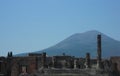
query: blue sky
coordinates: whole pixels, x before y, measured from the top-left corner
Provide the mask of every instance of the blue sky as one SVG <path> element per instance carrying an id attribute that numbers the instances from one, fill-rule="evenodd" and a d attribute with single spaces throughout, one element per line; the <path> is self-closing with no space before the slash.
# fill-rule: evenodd
<path id="1" fill-rule="evenodd" d="M 91 30 L 97 30 L 104 33 L 113 38 L 120 41 L 120 0 L 0 0 L 0 56 L 6 56 L 8 51 L 13 51 L 14 54 L 20 53 L 27 52 L 37 51 L 48 47 L 53 45 L 61 41 L 71 35 L 75 33 L 80 33 Z"/>

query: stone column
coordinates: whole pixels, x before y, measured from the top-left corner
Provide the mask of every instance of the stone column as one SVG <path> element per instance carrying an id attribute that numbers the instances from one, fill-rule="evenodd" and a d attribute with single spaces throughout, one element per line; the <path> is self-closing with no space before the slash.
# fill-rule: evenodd
<path id="1" fill-rule="evenodd" d="M 52 60 L 52 66 L 54 69 L 56 64 L 55 63 L 55 57 L 53 55 Z"/>
<path id="2" fill-rule="evenodd" d="M 78 68 L 77 67 L 77 60 L 75 58 L 74 63 L 74 69 Z"/>
<path id="3" fill-rule="evenodd" d="M 86 68 L 90 68 L 91 67 L 90 64 L 90 53 L 86 53 L 86 65 L 85 63 L 86 67 Z"/>
<path id="4" fill-rule="evenodd" d="M 46 64 L 46 53 L 44 51 L 42 54 L 42 67 L 45 68 Z"/>
<path id="5" fill-rule="evenodd" d="M 63 60 L 62 63 L 62 68 L 66 68 L 66 60 Z"/>
<path id="6" fill-rule="evenodd" d="M 102 61 L 101 56 L 101 51 L 102 53 L 101 46 L 101 35 L 99 35 L 101 34 L 97 35 L 97 67 L 100 68 L 101 68 L 101 59 Z"/>

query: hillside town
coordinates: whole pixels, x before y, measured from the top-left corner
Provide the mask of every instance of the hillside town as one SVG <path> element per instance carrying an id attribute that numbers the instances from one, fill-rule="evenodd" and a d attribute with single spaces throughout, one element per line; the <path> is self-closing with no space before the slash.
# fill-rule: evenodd
<path id="1" fill-rule="evenodd" d="M 92 60 L 90 52 L 85 53 L 86 57 L 85 58 L 81 58 L 73 56 L 67 55 L 64 52 L 63 55 L 49 56 L 46 52 L 40 53 L 29 53 L 28 56 L 21 57 L 12 55 L 12 52 L 8 52 L 8 53 L 7 57 L 0 57 L 0 76 L 120 76 L 120 56 L 111 56 L 110 59 L 102 59 L 102 49 L 101 45 L 102 41 L 102 38 L 100 34 L 98 34 L 96 39 L 97 41 L 97 57 L 93 59 Z"/>

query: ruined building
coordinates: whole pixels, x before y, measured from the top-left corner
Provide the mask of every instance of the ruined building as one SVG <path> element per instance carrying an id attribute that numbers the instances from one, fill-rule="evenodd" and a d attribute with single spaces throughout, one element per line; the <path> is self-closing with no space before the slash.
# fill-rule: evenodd
<path id="1" fill-rule="evenodd" d="M 120 57 L 112 57 L 109 59 L 102 59 L 101 39 L 101 35 L 98 35 L 97 38 L 97 55 L 96 59 L 91 59 L 90 54 L 91 53 L 86 53 L 86 57 L 84 58 L 80 58 L 72 56 L 65 55 L 64 53 L 60 56 L 47 56 L 45 52 L 41 53 L 42 54 L 34 53 L 29 53 L 29 55 L 24 57 L 16 57 L 12 55 L 12 52 L 9 52 L 7 57 L 0 57 L 0 76 L 119 76 L 120 70 Z"/>

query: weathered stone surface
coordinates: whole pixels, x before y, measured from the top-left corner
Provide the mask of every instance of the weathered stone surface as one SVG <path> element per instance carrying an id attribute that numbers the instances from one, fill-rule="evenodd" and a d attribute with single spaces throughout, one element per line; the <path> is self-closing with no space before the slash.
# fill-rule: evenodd
<path id="1" fill-rule="evenodd" d="M 102 66 L 101 59 L 102 61 L 101 56 L 101 51 L 102 53 L 101 46 L 101 35 L 97 35 L 97 67 L 101 69 L 101 64 Z"/>

